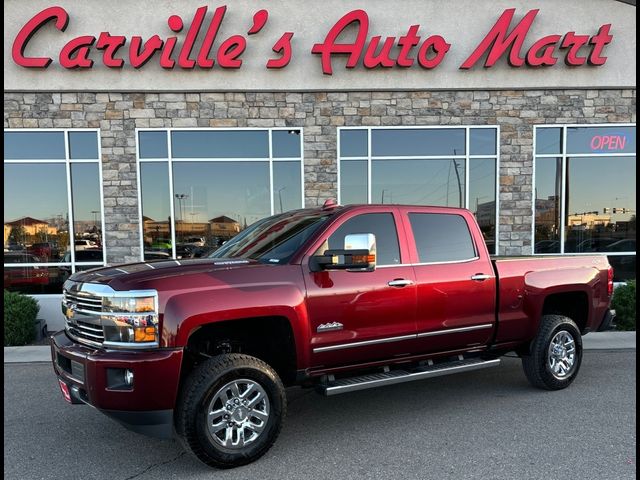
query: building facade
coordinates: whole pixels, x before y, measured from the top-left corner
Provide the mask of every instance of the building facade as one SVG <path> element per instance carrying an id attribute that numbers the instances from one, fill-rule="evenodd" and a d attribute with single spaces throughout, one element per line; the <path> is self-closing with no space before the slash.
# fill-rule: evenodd
<path id="1" fill-rule="evenodd" d="M 513 1 L 507 6 L 463 0 L 454 10 L 448 1 L 406 2 L 366 5 L 348 2 L 241 2 L 228 5 L 186 1 L 151 9 L 149 3 L 114 2 L 98 5 L 64 1 L 60 6 L 40 1 L 5 1 L 4 178 L 4 287 L 37 296 L 50 327 L 63 325 L 58 316 L 62 282 L 73 272 L 105 264 L 203 256 L 260 218 L 298 208 L 318 206 L 331 197 L 342 203 L 428 204 L 470 208 L 475 213 L 491 253 L 503 255 L 606 253 L 615 267 L 617 280 L 635 278 L 636 158 L 635 5 L 611 0 L 568 1 L 559 16 L 557 3 Z"/>

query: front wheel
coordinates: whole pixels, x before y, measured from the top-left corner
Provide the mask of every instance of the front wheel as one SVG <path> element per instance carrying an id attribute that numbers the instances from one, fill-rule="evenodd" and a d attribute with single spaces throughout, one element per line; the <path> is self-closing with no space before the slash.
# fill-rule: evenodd
<path id="1" fill-rule="evenodd" d="M 201 364 L 189 375 L 182 389 L 176 415 L 176 429 L 194 455 L 208 465 L 219 468 L 231 468 L 252 462 L 264 454 L 274 443 L 280 431 L 286 410 L 286 397 L 283 385 L 275 371 L 268 365 L 255 357 L 239 354 L 226 354 L 214 357 Z"/>
<path id="2" fill-rule="evenodd" d="M 583 352 L 581 335 L 577 326 L 570 318 L 559 315 L 544 315 L 541 320 L 539 331 L 531 344 L 530 353 L 522 357 L 523 367 L 526 377 L 534 387 L 550 390 L 558 390 L 568 387 L 576 377 L 580 368 Z"/>

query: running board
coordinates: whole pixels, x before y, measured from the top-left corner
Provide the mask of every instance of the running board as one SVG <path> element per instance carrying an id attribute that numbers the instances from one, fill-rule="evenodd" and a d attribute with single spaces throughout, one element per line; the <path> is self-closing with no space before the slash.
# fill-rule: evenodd
<path id="1" fill-rule="evenodd" d="M 320 384 L 319 389 L 320 393 L 329 396 L 360 390 L 424 379 L 434 377 L 498 366 L 501 359 L 484 360 L 478 359 L 466 359 L 456 361 L 419 367 L 410 371 L 402 370 L 393 370 L 386 372 L 365 375 L 334 380 L 329 382 Z"/>

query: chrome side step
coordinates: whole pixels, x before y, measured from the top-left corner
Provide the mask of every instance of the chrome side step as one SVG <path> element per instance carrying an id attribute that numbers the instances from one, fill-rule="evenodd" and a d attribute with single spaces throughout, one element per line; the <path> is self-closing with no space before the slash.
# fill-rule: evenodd
<path id="1" fill-rule="evenodd" d="M 393 370 L 386 372 L 369 374 L 360 376 L 339 379 L 320 384 L 318 388 L 321 393 L 327 396 L 340 394 L 354 391 L 407 382 L 428 378 L 447 375 L 497 366 L 499 365 L 500 359 L 485 360 L 479 359 L 466 359 L 456 361 L 430 365 L 419 367 L 410 371 L 402 370 Z"/>

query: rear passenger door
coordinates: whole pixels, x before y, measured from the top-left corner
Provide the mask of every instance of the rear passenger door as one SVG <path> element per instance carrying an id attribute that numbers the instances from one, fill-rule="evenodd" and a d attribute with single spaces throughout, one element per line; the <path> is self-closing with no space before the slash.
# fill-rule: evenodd
<path id="1" fill-rule="evenodd" d="M 432 213 L 406 210 L 403 216 L 414 267 L 417 287 L 417 328 L 419 349 L 423 352 L 468 349 L 484 346 L 490 340 L 495 324 L 496 278 L 484 244 L 478 245 L 471 234 L 467 221 L 474 221 L 469 212 L 469 218 L 446 209 L 436 210 Z"/>

